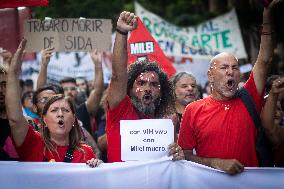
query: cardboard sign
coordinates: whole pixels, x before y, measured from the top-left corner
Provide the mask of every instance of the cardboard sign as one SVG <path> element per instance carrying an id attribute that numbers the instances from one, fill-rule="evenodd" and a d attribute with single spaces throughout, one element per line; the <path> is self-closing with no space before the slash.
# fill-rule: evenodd
<path id="1" fill-rule="evenodd" d="M 174 127 L 171 119 L 144 119 L 142 120 L 121 120 L 120 123 L 121 147 L 121 157 L 123 161 L 142 161 L 163 158 L 168 158 L 168 145 L 174 142 Z"/>
<path id="2" fill-rule="evenodd" d="M 46 48 L 53 47 L 55 48 L 55 51 L 62 51 L 66 52 L 75 51 L 91 51 L 96 48 L 99 51 L 106 51 L 110 49 L 111 45 L 112 24 L 110 19 L 62 19 L 58 19 L 42 20 L 34 19 L 26 20 L 24 24 L 24 35 L 27 40 L 27 45 L 26 50 L 29 52 L 35 52 L 40 51 Z"/>

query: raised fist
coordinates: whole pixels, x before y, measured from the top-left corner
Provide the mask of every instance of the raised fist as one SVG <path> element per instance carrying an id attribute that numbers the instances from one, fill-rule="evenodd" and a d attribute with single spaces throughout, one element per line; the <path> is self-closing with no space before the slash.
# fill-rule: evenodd
<path id="1" fill-rule="evenodd" d="M 117 30 L 122 31 L 120 32 L 126 33 L 135 29 L 137 25 L 137 18 L 134 13 L 126 12 L 128 11 L 123 11 L 120 15 L 118 20 L 117 23 Z"/>

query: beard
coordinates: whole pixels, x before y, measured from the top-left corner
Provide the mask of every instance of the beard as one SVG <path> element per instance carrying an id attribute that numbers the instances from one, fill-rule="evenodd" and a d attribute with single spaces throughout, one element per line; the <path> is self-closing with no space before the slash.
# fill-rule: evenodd
<path id="1" fill-rule="evenodd" d="M 194 101 L 194 99 L 187 100 L 183 99 L 178 102 L 184 106 L 186 106 L 190 103 Z"/>
<path id="2" fill-rule="evenodd" d="M 0 104 L 0 113 L 6 112 L 5 102 L 4 104 Z"/>
<path id="3" fill-rule="evenodd" d="M 145 105 L 140 99 L 133 95 L 130 96 L 130 97 L 133 104 L 136 109 L 140 112 L 146 115 L 154 115 L 157 107 L 160 105 L 160 98 L 157 98 L 149 104 Z M 144 96 L 143 97 L 144 99 Z"/>

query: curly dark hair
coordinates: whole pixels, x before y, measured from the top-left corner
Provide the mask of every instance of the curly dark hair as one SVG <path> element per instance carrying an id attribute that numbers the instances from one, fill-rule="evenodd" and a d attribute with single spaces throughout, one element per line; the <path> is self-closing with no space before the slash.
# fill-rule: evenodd
<path id="1" fill-rule="evenodd" d="M 173 88 L 171 83 L 168 79 L 167 75 L 161 70 L 157 63 L 153 62 L 150 62 L 146 60 L 142 60 L 144 61 L 137 61 L 137 62 L 130 65 L 128 69 L 128 73 L 127 92 L 128 96 L 131 96 L 131 90 L 133 87 L 134 82 L 138 76 L 142 73 L 149 71 L 153 71 L 158 74 L 160 84 L 161 86 L 161 99 L 160 104 L 155 110 L 155 117 L 159 118 L 160 117 L 164 117 L 168 115 L 170 115 L 174 113 L 174 97 Z"/>

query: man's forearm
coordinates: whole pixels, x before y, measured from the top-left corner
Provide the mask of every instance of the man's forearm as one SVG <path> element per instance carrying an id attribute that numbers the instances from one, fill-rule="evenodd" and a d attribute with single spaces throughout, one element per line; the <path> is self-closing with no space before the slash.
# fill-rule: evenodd
<path id="1" fill-rule="evenodd" d="M 90 116 L 94 116 L 96 113 L 100 105 L 100 103 L 102 96 L 104 88 L 103 75 L 102 67 L 101 63 L 95 63 L 95 76 L 93 84 L 93 89 L 90 94 L 86 102 L 87 110 Z"/>
<path id="2" fill-rule="evenodd" d="M 41 66 L 37 80 L 36 88 L 38 89 L 39 88 L 45 85 L 46 84 L 47 76 L 47 65 L 41 65 Z"/>
<path id="3" fill-rule="evenodd" d="M 274 33 L 274 25 L 271 13 L 271 10 L 267 10 L 265 9 L 263 13 L 263 21 L 261 33 L 261 41 L 259 54 L 258 59 L 260 59 L 261 60 L 257 60 L 266 64 L 270 64 L 273 53 L 273 42 L 272 37 Z"/>
<path id="4" fill-rule="evenodd" d="M 185 152 L 185 159 L 189 161 L 191 161 L 204 165 L 214 168 L 217 168 L 214 166 L 214 162 L 216 158 L 207 158 L 201 157 L 188 153 L 187 154 L 185 150 L 184 154 Z"/>
<path id="5" fill-rule="evenodd" d="M 184 151 L 185 157 L 185 159 L 191 161 L 208 166 L 216 169 L 221 170 L 231 175 L 237 174 L 242 172 L 244 168 L 244 167 L 238 160 L 234 159 L 230 159 L 212 158 L 201 157 L 194 155 L 193 155 L 191 150 L 186 150 Z"/>
<path id="6" fill-rule="evenodd" d="M 112 70 L 112 74 L 120 78 L 126 76 L 127 68 L 127 35 L 123 35 L 117 32 L 116 33 L 116 38 L 114 46 L 113 57 Z"/>

